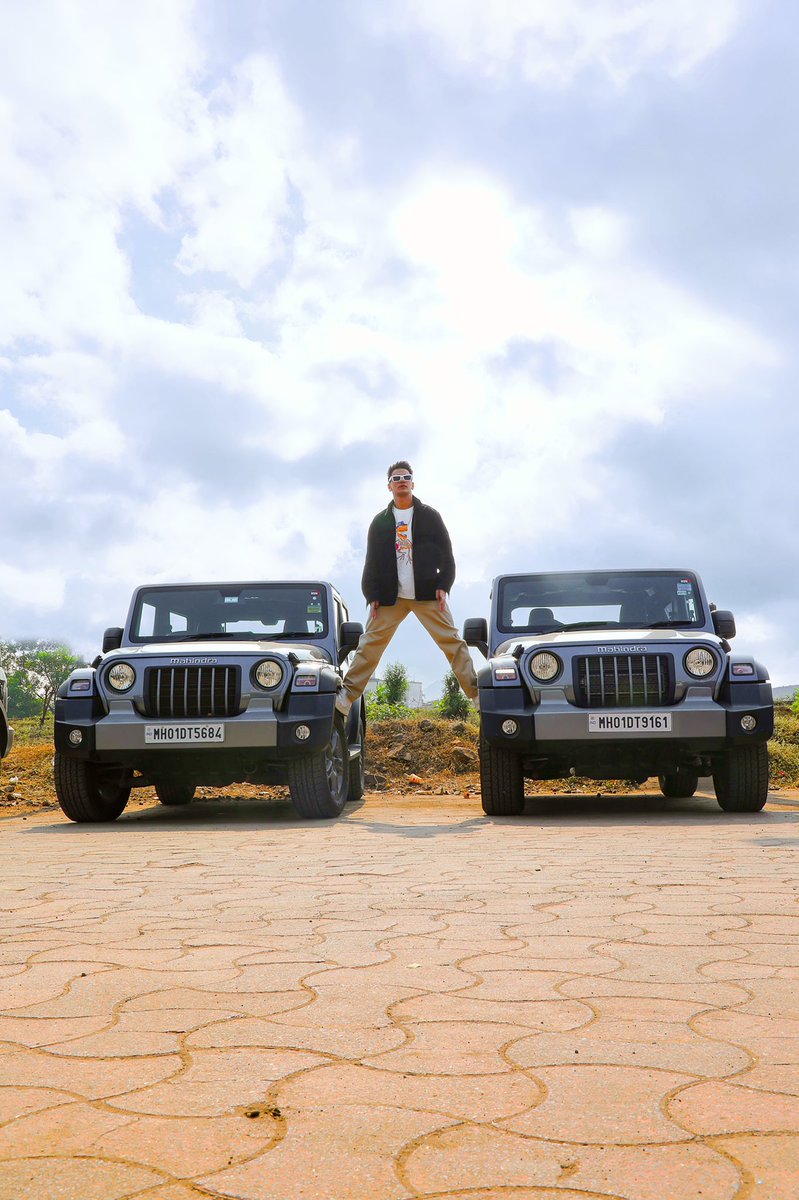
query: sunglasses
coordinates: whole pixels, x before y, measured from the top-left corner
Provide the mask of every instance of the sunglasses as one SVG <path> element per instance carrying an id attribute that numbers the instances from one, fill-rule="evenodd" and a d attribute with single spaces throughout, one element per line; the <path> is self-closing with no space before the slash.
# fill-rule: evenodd
<path id="1" fill-rule="evenodd" d="M 398 482 L 402 481 L 407 482 L 411 482 L 413 478 L 412 474 L 408 473 L 403 474 L 394 474 L 390 476 L 390 482 Z"/>

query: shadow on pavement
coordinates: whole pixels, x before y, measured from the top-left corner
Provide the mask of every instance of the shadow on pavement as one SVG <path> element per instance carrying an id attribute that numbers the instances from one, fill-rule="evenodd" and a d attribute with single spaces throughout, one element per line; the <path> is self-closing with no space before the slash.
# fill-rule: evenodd
<path id="1" fill-rule="evenodd" d="M 539 794 L 526 799 L 524 813 L 514 817 L 494 817 L 483 814 L 478 795 L 465 800 L 460 796 L 427 797 L 415 794 L 404 797 L 367 796 L 365 800 L 347 804 L 340 818 L 309 820 L 300 817 L 287 799 L 230 797 L 223 800 L 203 800 L 184 807 L 155 806 L 128 810 L 115 822 L 78 824 L 65 820 L 60 813 L 53 823 L 36 823 L 23 831 L 30 834 L 59 832 L 64 836 L 79 836 L 83 828 L 111 835 L 169 833 L 192 830 L 256 830 L 341 827 L 343 833 L 352 817 L 358 815 L 357 826 L 373 834 L 390 834 L 412 839 L 427 839 L 456 832 L 480 833 L 480 828 L 510 826 L 566 827 L 573 825 L 626 828 L 648 825 L 713 825 L 719 827 L 749 825 L 756 829 L 799 823 L 799 811 L 776 811 L 768 807 L 759 813 L 726 813 L 719 809 L 713 793 L 700 793 L 689 799 L 669 799 L 658 793 L 600 794 Z M 434 819 L 444 810 L 449 819 Z M 779 804 L 779 796 L 771 796 L 770 803 Z"/>
<path id="2" fill-rule="evenodd" d="M 250 797 L 238 799 L 230 797 L 223 800 L 200 800 L 186 806 L 172 807 L 158 804 L 145 808 L 128 808 L 115 822 L 77 823 L 68 820 L 59 812 L 57 819 L 51 824 L 38 823 L 30 826 L 24 832 L 33 834 L 47 832 L 79 833 L 82 829 L 118 835 L 122 832 L 173 832 L 177 830 L 260 829 L 305 826 L 309 828 L 324 827 L 345 822 L 348 816 L 363 806 L 363 801 L 347 804 L 340 818 L 313 820 L 301 818 L 288 800 L 269 798 L 254 800 Z"/>

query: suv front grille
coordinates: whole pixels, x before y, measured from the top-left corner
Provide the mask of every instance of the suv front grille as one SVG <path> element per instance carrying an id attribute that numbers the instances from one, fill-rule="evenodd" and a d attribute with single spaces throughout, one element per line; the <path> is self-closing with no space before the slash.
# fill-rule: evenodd
<path id="1" fill-rule="evenodd" d="M 148 717 L 226 717 L 238 714 L 240 698 L 240 668 L 236 666 L 191 666 L 187 667 L 151 667 L 146 670 L 144 692 L 144 710 Z"/>
<path id="2" fill-rule="evenodd" d="M 641 706 L 665 706 L 673 703 L 672 662 L 670 654 L 609 654 L 580 656 L 575 659 L 575 701 L 577 706 L 585 708 L 636 707 Z"/>

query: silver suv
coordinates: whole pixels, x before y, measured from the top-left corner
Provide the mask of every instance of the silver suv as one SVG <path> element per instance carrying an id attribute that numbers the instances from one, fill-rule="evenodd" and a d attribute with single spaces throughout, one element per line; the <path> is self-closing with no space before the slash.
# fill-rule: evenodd
<path id="1" fill-rule="evenodd" d="M 762 809 L 768 794 L 767 742 L 773 731 L 773 699 L 767 670 L 750 655 L 732 652 L 729 642 L 735 635 L 734 617 L 708 603 L 700 577 L 691 570 L 659 569 L 502 575 L 493 583 L 490 628 L 482 617 L 464 623 L 465 642 L 481 649 L 489 660 L 479 673 L 481 727 L 480 760 L 483 808 L 487 814 L 508 815 L 522 812 L 524 777 L 544 780 L 575 775 L 596 779 L 628 779 L 640 782 L 655 775 L 666 797 L 691 797 L 701 776 L 712 775 L 719 805 L 726 811 L 751 812 Z"/>
<path id="2" fill-rule="evenodd" d="M 345 603 L 331 584 L 317 581 L 155 585 L 135 590 L 125 626 L 106 630 L 102 653 L 90 667 L 76 670 L 60 688 L 55 708 L 55 787 L 62 810 L 73 821 L 112 821 L 122 813 L 132 788 L 153 785 L 163 805 L 190 803 L 198 785 L 223 786 L 234 782 L 287 783 L 295 807 L 304 818 L 338 817 L 348 799 L 360 799 L 364 788 L 364 716 L 362 704 L 354 705 L 346 723 L 334 707 L 343 663 L 358 643 L 363 627 L 349 620 Z"/>
<path id="3" fill-rule="evenodd" d="M 4 669 L 0 666 L 0 760 L 5 757 L 12 750 L 14 739 L 14 729 L 8 725 L 8 688 L 7 677 Z"/>

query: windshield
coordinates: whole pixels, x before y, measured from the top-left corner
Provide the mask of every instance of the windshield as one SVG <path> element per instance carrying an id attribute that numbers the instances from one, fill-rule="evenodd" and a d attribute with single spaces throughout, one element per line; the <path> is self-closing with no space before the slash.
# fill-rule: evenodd
<path id="1" fill-rule="evenodd" d="M 317 638 L 326 636 L 328 625 L 326 594 L 322 585 L 302 584 L 253 584 L 182 587 L 154 587 L 139 594 L 131 625 L 131 642 L 194 640 L 233 637 L 246 639 Z"/>
<path id="2" fill-rule="evenodd" d="M 510 577 L 499 582 L 498 623 L 501 632 L 539 633 L 582 628 L 610 628 L 695 627 L 704 625 L 704 615 L 696 577 L 687 572 L 645 571 L 639 572 L 599 572 L 548 574 Z"/>

